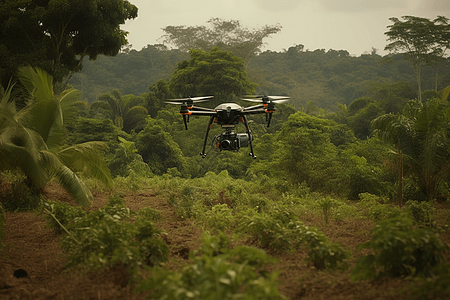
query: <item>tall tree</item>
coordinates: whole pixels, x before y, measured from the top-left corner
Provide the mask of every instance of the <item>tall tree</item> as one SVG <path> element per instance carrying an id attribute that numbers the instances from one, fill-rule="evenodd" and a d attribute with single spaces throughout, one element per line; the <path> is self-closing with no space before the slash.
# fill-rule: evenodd
<path id="1" fill-rule="evenodd" d="M 434 63 L 442 52 L 439 47 L 441 40 L 442 32 L 436 24 L 440 19 L 439 18 L 433 21 L 425 18 L 410 16 L 402 16 L 403 21 L 395 17 L 389 18 L 394 24 L 388 26 L 389 30 L 385 33 L 391 43 L 386 46 L 385 49 L 391 52 L 399 52 L 404 54 L 405 59 L 411 61 L 416 71 L 416 76 L 418 88 L 418 97 L 420 101 L 422 97 L 421 80 L 421 72 L 423 67 Z"/>
<path id="2" fill-rule="evenodd" d="M 29 65 L 42 68 L 52 75 L 56 81 L 60 81 L 71 72 L 79 71 L 86 56 L 94 60 L 99 54 L 116 55 L 123 45 L 127 44 L 126 36 L 127 32 L 120 29 L 120 24 L 124 24 L 126 20 L 137 17 L 137 7 L 124 0 L 23 0 L 19 1 L 7 0 L 0 2 L 0 71 L 2 84 L 5 85 L 9 79 L 15 72 L 18 66 Z"/>
<path id="3" fill-rule="evenodd" d="M 166 33 L 161 38 L 163 42 L 175 45 L 181 50 L 186 51 L 193 49 L 199 49 L 204 51 L 208 51 L 215 46 L 225 51 L 230 51 L 234 54 L 243 58 L 247 64 L 252 57 L 260 52 L 263 45 L 263 40 L 271 35 L 279 32 L 283 28 L 279 24 L 272 26 L 267 25 L 258 29 L 250 29 L 242 27 L 239 21 L 235 20 L 225 20 L 218 18 L 212 18 L 207 22 L 210 26 L 168 26 L 162 29 Z"/>
<path id="4" fill-rule="evenodd" d="M 18 111 L 16 107 L 15 97 L 22 97 L 25 93 L 12 94 L 13 88 L 9 86 L 0 102 L 0 170 L 20 169 L 25 175 L 29 184 L 39 191 L 43 189 L 50 179 L 55 177 L 79 204 L 88 205 L 92 198 L 91 193 L 75 173 L 75 171 L 82 171 L 100 180 L 107 186 L 112 186 L 109 170 L 98 150 L 105 148 L 106 144 L 99 142 L 89 142 L 68 147 L 64 147 L 64 124 L 73 119 L 76 112 L 75 103 L 80 96 L 79 92 L 73 89 L 65 90 L 62 94 L 54 95 L 52 77 L 42 70 L 27 67 L 20 69 L 18 76 L 26 90 L 29 105 Z"/>
<path id="5" fill-rule="evenodd" d="M 247 76 L 243 60 L 229 52 L 222 51 L 216 47 L 207 52 L 196 49 L 191 50 L 191 59 L 179 63 L 177 68 L 171 78 L 169 85 L 171 89 L 177 96 L 184 97 L 211 95 L 215 96 L 215 100 L 233 100 L 233 97 L 239 96 L 245 94 L 254 93 L 255 84 L 251 82 Z"/>

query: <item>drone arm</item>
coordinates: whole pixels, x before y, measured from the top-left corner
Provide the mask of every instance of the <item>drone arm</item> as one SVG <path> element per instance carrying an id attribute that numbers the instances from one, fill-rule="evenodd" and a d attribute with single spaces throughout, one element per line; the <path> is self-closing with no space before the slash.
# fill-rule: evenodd
<path id="1" fill-rule="evenodd" d="M 252 140 L 253 139 L 248 123 L 247 117 L 244 115 L 243 117 L 244 121 L 244 125 L 246 129 L 247 133 L 249 137 L 249 143 L 251 152 L 248 154 L 251 156 L 255 159 L 256 159 L 256 155 L 254 154 Z"/>
<path id="2" fill-rule="evenodd" d="M 195 111 L 199 112 L 200 111 L 213 112 L 213 109 L 204 107 L 196 106 L 192 106 L 190 109 L 190 111 Z"/>
<path id="3" fill-rule="evenodd" d="M 214 119 L 214 116 L 211 115 L 207 129 L 204 142 L 203 147 L 203 149 L 201 153 L 202 158 L 205 158 L 206 156 L 205 150 L 209 132 Z"/>

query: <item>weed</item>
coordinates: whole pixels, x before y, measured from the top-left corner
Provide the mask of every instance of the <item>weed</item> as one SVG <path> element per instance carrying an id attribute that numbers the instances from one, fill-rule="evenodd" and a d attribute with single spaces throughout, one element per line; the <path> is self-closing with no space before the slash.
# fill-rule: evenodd
<path id="1" fill-rule="evenodd" d="M 369 255 L 360 257 L 351 275 L 352 280 L 369 279 L 384 276 L 394 277 L 407 276 L 415 276 L 422 275 L 429 276 L 433 274 L 433 269 L 439 264 L 445 261 L 443 253 L 448 247 L 440 241 L 436 235 L 428 228 L 414 228 L 412 219 L 405 215 L 379 222 L 371 232 L 372 236 L 371 240 L 358 246 L 358 250 L 365 249 L 370 249 L 373 253 Z"/>

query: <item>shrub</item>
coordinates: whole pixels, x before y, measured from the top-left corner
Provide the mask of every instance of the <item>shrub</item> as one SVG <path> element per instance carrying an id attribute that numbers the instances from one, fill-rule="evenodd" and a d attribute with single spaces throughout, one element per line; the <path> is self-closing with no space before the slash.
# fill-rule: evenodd
<path id="1" fill-rule="evenodd" d="M 11 187 L 10 192 L 6 196 L 3 202 L 4 208 L 8 211 L 28 211 L 33 210 L 39 207 L 41 201 L 40 196 L 40 192 L 26 184 L 26 179 L 23 177 L 13 177 L 10 183 Z"/>
<path id="2" fill-rule="evenodd" d="M 331 243 L 324 234 L 317 229 L 313 227 L 305 226 L 305 230 L 303 234 L 303 239 L 307 246 L 308 254 L 307 261 L 313 265 L 318 269 L 344 269 L 347 267 L 346 260 L 351 258 L 351 252 L 345 249 L 341 244 L 337 243 Z"/>
<path id="3" fill-rule="evenodd" d="M 436 275 L 431 278 L 428 278 L 419 280 L 420 285 L 417 285 L 413 288 L 412 295 L 414 295 L 414 299 L 421 300 L 433 300 L 442 299 L 442 300 L 450 298 L 450 284 L 449 286 L 450 278 L 450 266 L 447 262 L 436 267 Z"/>
<path id="4" fill-rule="evenodd" d="M 379 222 L 371 232 L 372 236 L 371 240 L 358 246 L 358 250 L 365 249 L 370 249 L 373 253 L 369 255 L 360 257 L 351 275 L 352 280 L 370 279 L 382 276 L 396 277 L 405 276 L 432 275 L 434 267 L 445 261 L 443 253 L 447 248 L 429 228 L 414 228 L 412 219 L 404 215 L 399 217 L 393 218 Z"/>
<path id="5" fill-rule="evenodd" d="M 77 218 L 86 216 L 86 213 L 79 207 L 74 207 L 67 203 L 51 201 L 41 202 L 41 206 L 38 212 L 40 214 L 44 213 L 44 218 L 46 221 L 47 227 L 53 230 L 58 233 L 62 233 L 64 231 L 63 227 L 66 227 Z"/>
<path id="6" fill-rule="evenodd" d="M 435 211 L 433 205 L 428 202 L 421 202 L 410 200 L 405 203 L 405 207 L 410 211 L 414 220 L 415 224 L 422 225 L 435 228 L 437 224 L 435 220 Z"/>
<path id="7" fill-rule="evenodd" d="M 232 213 L 232 209 L 228 208 L 228 204 L 217 204 L 210 209 L 212 210 L 206 210 L 201 218 L 207 229 L 213 230 L 211 232 L 217 233 L 225 230 L 230 227 L 233 221 L 234 221 L 234 217 Z"/>
<path id="8" fill-rule="evenodd" d="M 116 197 L 112 197 L 106 207 L 96 210 L 81 218 L 77 218 L 69 226 L 70 234 L 66 235 L 62 238 L 62 246 L 69 253 L 68 262 L 68 266 L 75 266 L 80 265 L 95 270 L 105 267 L 112 267 L 120 264 L 130 268 L 132 270 L 142 264 L 154 265 L 167 260 L 169 251 L 167 245 L 161 240 L 160 235 L 163 233 L 153 225 L 152 221 L 143 216 L 138 216 L 133 225 L 131 217 L 135 215 L 126 207 L 121 204 L 120 198 Z"/>
<path id="9" fill-rule="evenodd" d="M 384 199 L 372 194 L 366 193 L 360 193 L 359 196 L 361 200 L 358 205 L 363 209 L 364 213 L 367 217 L 373 221 L 379 221 L 384 220 L 398 216 L 401 212 L 401 210 L 388 204 L 383 204 L 379 202 L 384 202 Z"/>
<path id="10" fill-rule="evenodd" d="M 277 252 L 293 251 L 303 244 L 308 250 L 308 254 L 307 261 L 313 265 L 318 269 L 325 269 L 329 268 L 333 269 L 338 268 L 344 269 L 346 266 L 346 259 L 351 257 L 351 253 L 338 243 L 331 243 L 324 234 L 316 228 L 303 225 L 294 214 L 292 215 L 287 211 L 281 209 L 265 214 L 255 214 L 252 216 L 245 216 L 239 230 L 255 236 L 263 248 L 271 249 Z"/>
<path id="11" fill-rule="evenodd" d="M 191 255 L 189 264 L 180 272 L 154 268 L 150 272 L 149 277 L 138 286 L 138 291 L 151 291 L 148 299 L 171 299 L 175 300 L 182 299 L 269 299 L 273 300 L 285 299 L 279 292 L 277 286 L 277 274 L 271 274 L 263 269 L 265 265 L 276 262 L 273 258 L 269 257 L 263 250 L 252 247 L 242 246 L 229 250 L 229 239 L 224 235 L 214 236 L 204 233 L 202 237 L 203 245 L 196 255 Z"/>

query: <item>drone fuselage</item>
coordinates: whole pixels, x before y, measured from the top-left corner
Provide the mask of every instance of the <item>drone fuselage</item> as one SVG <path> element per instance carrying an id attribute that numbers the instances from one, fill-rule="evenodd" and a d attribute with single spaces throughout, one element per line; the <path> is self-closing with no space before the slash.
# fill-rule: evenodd
<path id="1" fill-rule="evenodd" d="M 218 125 L 235 125 L 242 121 L 242 117 L 243 107 L 235 103 L 223 103 L 214 108 L 214 112 L 215 111 L 217 115 L 214 120 Z"/>

